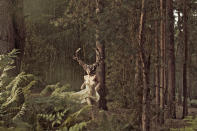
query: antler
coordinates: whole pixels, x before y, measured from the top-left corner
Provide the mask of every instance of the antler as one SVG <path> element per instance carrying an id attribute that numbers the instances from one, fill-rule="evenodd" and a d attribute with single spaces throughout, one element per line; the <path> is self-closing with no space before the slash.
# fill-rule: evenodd
<path id="1" fill-rule="evenodd" d="M 73 59 L 76 60 L 80 59 L 78 57 L 78 53 L 81 49 L 82 48 L 78 48 L 75 52 L 75 55 L 73 55 Z"/>
<path id="2" fill-rule="evenodd" d="M 98 56 L 98 60 L 94 63 L 92 64 L 93 68 L 97 68 L 100 64 L 102 62 L 103 58 L 101 55 L 100 50 L 99 52 L 98 48 L 94 48 L 95 52 L 96 50 L 96 55 Z"/>
<path id="3" fill-rule="evenodd" d="M 87 71 L 85 70 L 89 67 L 91 67 L 91 69 L 95 71 L 98 66 L 99 66 L 103 59 L 101 56 L 101 55 L 98 49 L 96 48 L 94 48 L 96 52 L 96 54 L 99 58 L 96 62 L 91 65 L 88 65 L 86 64 L 81 60 L 80 59 L 78 56 L 78 54 L 81 49 L 82 48 L 78 48 L 75 52 L 75 56 L 74 54 L 73 59 L 77 61 L 79 64 L 80 65 L 82 66 L 85 71 Z"/>
<path id="4" fill-rule="evenodd" d="M 80 65 L 82 66 L 85 71 L 87 68 L 87 64 L 86 64 L 81 60 L 80 59 L 78 56 L 78 54 L 81 49 L 82 48 L 78 48 L 75 52 L 75 56 L 74 54 L 73 59 L 77 61 L 79 64 Z"/>

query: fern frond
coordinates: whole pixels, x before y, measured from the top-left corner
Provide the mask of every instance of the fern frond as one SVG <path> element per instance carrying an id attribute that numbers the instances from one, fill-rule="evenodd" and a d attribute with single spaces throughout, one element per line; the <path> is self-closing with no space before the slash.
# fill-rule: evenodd
<path id="1" fill-rule="evenodd" d="M 24 101 L 24 97 L 23 93 L 21 89 L 17 89 L 15 92 L 11 93 L 11 96 L 7 98 L 7 101 L 3 103 L 1 107 L 4 108 L 12 107 L 13 106 L 17 106 L 17 104 L 25 102 Z"/>
<path id="2" fill-rule="evenodd" d="M 91 106 L 87 105 L 88 106 L 84 106 L 83 108 L 76 112 L 68 116 L 68 117 L 63 123 L 61 126 L 64 127 L 64 126 L 68 127 L 72 126 L 72 125 L 77 119 L 79 115 L 83 112 L 91 109 Z"/>
<path id="3" fill-rule="evenodd" d="M 14 58 L 18 57 L 17 56 L 18 53 L 19 55 L 19 50 L 15 49 L 13 50 L 7 54 L 0 55 L 0 69 L 2 70 L 9 65 L 12 65 L 14 62 Z"/>
<path id="4" fill-rule="evenodd" d="M 21 117 L 25 115 L 25 113 L 27 110 L 28 109 L 26 103 L 24 103 L 21 108 L 19 112 L 18 112 L 14 118 L 11 119 L 14 121 L 21 118 Z"/>
<path id="5" fill-rule="evenodd" d="M 81 131 L 87 126 L 87 122 L 80 122 L 82 123 L 78 123 L 73 126 L 69 128 L 69 131 Z"/>

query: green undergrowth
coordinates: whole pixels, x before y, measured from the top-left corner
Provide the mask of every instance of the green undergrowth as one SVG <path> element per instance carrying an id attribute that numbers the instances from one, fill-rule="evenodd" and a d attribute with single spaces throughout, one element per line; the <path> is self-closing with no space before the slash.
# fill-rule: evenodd
<path id="1" fill-rule="evenodd" d="M 170 131 L 196 131 L 197 129 L 197 117 L 193 116 L 188 116 L 183 120 L 189 125 L 182 128 L 177 129 L 173 128 L 170 129 Z"/>
<path id="2" fill-rule="evenodd" d="M 44 85 L 42 81 L 32 74 L 28 74 L 24 72 L 22 72 L 16 75 L 13 73 L 15 68 L 14 66 L 14 60 L 19 51 L 14 50 L 8 54 L 0 55 L 0 68 L 1 72 L 0 79 L 0 130 L 4 131 L 8 130 L 13 131 L 35 131 L 49 130 L 66 131 L 79 131 L 83 130 L 86 126 L 90 119 L 87 115 L 90 110 L 91 106 L 82 105 L 74 102 L 69 96 L 69 92 L 65 92 L 71 87 L 68 85 L 62 85 L 58 83 L 54 85 Z M 88 119 L 84 119 L 86 115 Z"/>
<path id="3" fill-rule="evenodd" d="M 132 122 L 128 121 L 126 116 L 121 116 L 125 119 L 120 118 L 121 115 L 113 112 L 107 111 L 101 111 L 95 106 L 89 106 L 85 104 L 78 103 L 75 99 L 72 99 L 71 85 L 67 84 L 63 85 L 59 83 L 52 85 L 46 85 L 38 78 L 35 75 L 22 72 L 16 75 L 12 73 L 14 68 L 13 64 L 15 59 L 18 52 L 17 50 L 13 50 L 12 52 L 6 55 L 0 55 L 0 70 L 3 72 L 0 76 L 0 131 L 60 131 L 112 131 L 123 131 L 138 130 L 132 126 Z M 91 119 L 94 116 L 95 119 Z"/>

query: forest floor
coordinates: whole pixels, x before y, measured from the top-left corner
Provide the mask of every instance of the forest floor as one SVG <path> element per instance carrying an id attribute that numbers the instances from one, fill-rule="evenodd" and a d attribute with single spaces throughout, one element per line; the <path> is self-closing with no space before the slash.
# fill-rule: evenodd
<path id="1" fill-rule="evenodd" d="M 177 119 L 167 119 L 166 118 L 165 123 L 163 126 L 157 125 L 154 124 L 154 121 L 151 122 L 153 122 L 151 125 L 151 130 L 149 131 L 197 131 L 197 107 L 191 106 L 188 107 L 188 116 L 185 117 L 185 119 L 182 119 L 182 106 L 177 105 L 176 112 Z M 94 126 L 96 125 L 92 125 L 90 126 L 88 131 L 93 131 L 98 128 L 100 129 L 96 130 L 97 131 L 128 131 L 128 127 L 127 129 L 115 129 L 113 125 L 112 127 L 111 124 L 115 124 L 120 125 L 120 123 L 119 122 L 124 120 L 125 121 L 129 122 L 130 119 L 127 118 L 131 116 L 132 110 L 127 109 L 123 109 L 117 108 L 116 109 L 112 108 L 112 110 L 110 107 L 109 111 L 105 112 L 107 116 L 106 117 L 111 119 L 108 120 L 114 120 L 111 118 L 116 118 L 117 121 L 118 119 L 117 123 L 109 123 L 106 121 L 100 124 L 104 124 L 106 125 L 105 128 L 101 128 Z M 137 130 L 130 128 L 129 131 L 140 131 L 138 130 Z M 97 112 L 96 119 L 97 120 L 99 120 L 99 116 Z M 115 116 L 113 117 L 111 116 Z M 103 120 L 102 118 L 101 120 Z"/>
<path id="2" fill-rule="evenodd" d="M 182 119 L 182 106 L 177 106 L 177 113 L 176 111 L 177 118 L 175 119 L 167 119 L 165 122 L 164 126 L 161 127 L 156 129 L 157 130 L 153 129 L 156 131 L 170 131 L 168 130 L 173 131 L 197 131 L 197 108 L 192 106 L 188 107 L 188 116 L 185 117 L 185 119 Z"/>

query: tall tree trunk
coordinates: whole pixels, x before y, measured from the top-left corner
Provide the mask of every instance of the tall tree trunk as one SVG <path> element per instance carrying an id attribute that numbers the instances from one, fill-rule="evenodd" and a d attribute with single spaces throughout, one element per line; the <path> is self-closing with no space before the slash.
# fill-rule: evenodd
<path id="1" fill-rule="evenodd" d="M 155 67 L 155 81 L 156 93 L 155 97 L 156 95 L 156 103 L 157 117 L 157 121 L 159 121 L 159 112 L 160 108 L 159 110 L 160 100 L 160 78 L 159 69 L 160 71 L 159 62 L 159 57 L 158 59 L 159 55 L 159 51 L 158 38 L 157 33 L 158 35 L 158 29 L 157 25 L 158 26 L 157 22 L 155 22 L 155 29 L 156 27 L 155 32 L 155 45 L 156 53 L 157 61 Z"/>
<path id="2" fill-rule="evenodd" d="M 144 36 L 145 19 L 146 21 L 145 14 L 145 0 L 142 0 L 141 16 L 140 19 L 139 36 L 139 42 L 138 42 L 140 50 L 139 55 L 140 59 L 142 63 L 142 69 L 143 85 L 143 91 L 142 108 L 142 131 L 149 131 L 150 129 L 150 122 L 149 109 L 150 111 L 149 102 L 150 93 L 149 80 L 149 71 L 150 63 L 150 59 L 149 57 L 147 61 L 146 59 L 144 47 L 144 40 L 145 34 Z"/>
<path id="3" fill-rule="evenodd" d="M 25 31 L 24 14 L 24 5 L 23 0 L 15 0 L 14 3 L 14 27 L 16 35 L 15 40 L 15 48 L 18 49 L 19 49 L 20 53 L 18 56 L 18 58 L 16 60 L 16 64 L 17 72 L 20 72 L 21 68 L 21 62 L 23 57 L 25 42 Z"/>
<path id="4" fill-rule="evenodd" d="M 158 21 L 156 18 L 155 23 L 155 54 L 156 58 L 155 67 L 155 85 L 156 91 L 155 89 L 156 102 L 155 100 L 156 104 L 156 110 L 157 114 L 156 123 L 156 125 L 159 120 L 159 112 L 160 108 L 159 110 L 160 100 L 160 78 L 159 74 L 160 76 L 159 72 L 160 68 L 159 64 L 160 66 L 159 61 L 159 47 L 158 32 Z M 157 8 L 158 4 L 157 6 L 157 0 L 155 0 L 155 7 L 156 9 L 155 16 L 158 17 Z"/>
<path id="5" fill-rule="evenodd" d="M 186 0 L 184 0 L 184 9 L 183 14 L 184 20 L 183 24 L 184 28 L 183 26 L 184 30 L 183 28 L 184 32 L 184 46 L 185 44 L 184 53 L 184 57 L 183 72 L 183 98 L 184 96 L 183 105 L 183 111 L 182 118 L 183 118 L 188 114 L 187 99 L 188 92 L 187 87 L 187 66 L 188 52 L 187 37 L 187 11 L 186 7 L 187 3 Z"/>
<path id="6" fill-rule="evenodd" d="M 180 10 L 178 10 L 178 24 L 177 22 L 178 26 L 179 33 L 178 38 L 179 44 L 177 48 L 178 48 L 177 51 L 177 55 L 178 54 L 182 56 L 182 50 L 183 52 L 182 47 L 182 38 L 183 36 L 182 33 L 181 23 L 182 24 L 181 20 L 182 22 L 180 14 Z M 182 94 L 183 84 L 182 79 L 183 81 L 183 77 L 182 73 L 183 75 L 182 68 L 183 70 L 182 66 L 182 62 L 181 64 L 181 68 L 179 81 L 178 84 L 179 82 L 178 89 L 178 104 L 181 105 L 182 105 Z M 181 50 L 179 51 L 178 49 L 179 49 Z"/>
<path id="7" fill-rule="evenodd" d="M 164 0 L 160 0 L 160 18 L 161 16 L 160 25 L 160 45 L 161 55 L 160 53 L 161 59 L 160 75 L 160 109 L 162 110 L 160 114 L 160 123 L 163 124 L 164 122 L 164 84 L 165 80 L 164 78 L 165 68 L 164 64 L 165 66 L 164 55 L 164 47 L 165 49 L 164 42 L 164 9 L 163 11 L 164 4 Z"/>
<path id="8" fill-rule="evenodd" d="M 192 57 L 190 52 L 190 48 L 188 48 L 188 56 L 189 54 L 188 59 L 188 71 L 187 75 L 188 79 L 188 98 L 191 103 L 192 98 L 191 97 L 191 85 L 192 87 L 191 81 L 192 83 L 191 78 L 192 78 L 191 73 L 192 75 L 191 68 L 191 59 Z"/>
<path id="9" fill-rule="evenodd" d="M 167 59 L 167 55 L 166 48 L 167 50 L 166 37 L 167 39 L 166 35 L 167 37 L 166 26 L 167 21 L 166 23 L 167 20 L 166 17 L 167 16 L 166 11 L 167 13 L 166 9 L 167 11 L 166 6 L 166 0 L 164 0 L 163 11 L 164 11 L 163 14 L 164 20 L 163 25 L 164 23 L 163 27 L 164 26 L 163 30 L 164 28 L 163 33 L 164 33 L 163 36 L 164 41 L 163 39 L 164 46 L 163 47 L 163 51 L 164 59 L 163 57 L 164 67 L 164 105 L 167 104 L 167 100 L 168 88 L 168 68 Z"/>
<path id="10" fill-rule="evenodd" d="M 174 42 L 174 24 L 173 7 L 173 0 L 166 0 L 166 11 L 167 15 L 166 26 L 166 32 L 167 36 L 166 37 L 166 41 L 168 45 L 168 57 L 169 55 L 168 62 L 168 110 L 168 116 L 171 118 L 176 118 L 176 110 L 175 93 L 175 61 Z"/>
<path id="11" fill-rule="evenodd" d="M 103 60 L 97 69 L 96 75 L 97 75 L 98 80 L 100 83 L 99 96 L 100 94 L 99 107 L 100 108 L 104 110 L 107 110 L 107 102 L 105 96 L 106 98 L 106 94 L 105 79 L 105 64 L 104 60 Z M 100 56 L 101 57 L 104 59 L 105 59 L 105 47 L 103 42 L 101 43 L 99 35 L 99 28 L 98 30 L 100 20 L 99 18 L 99 14 L 100 14 L 102 10 L 102 6 L 103 6 L 101 2 L 101 0 L 96 0 L 96 8 L 97 20 L 96 37 L 96 46 L 99 51 L 101 56 L 96 55 L 96 61 L 98 61 Z"/>
<path id="12" fill-rule="evenodd" d="M 0 54 L 8 53 L 9 52 L 15 48 L 18 49 L 20 49 L 20 53 L 21 52 L 19 56 L 16 60 L 16 64 L 15 62 L 16 68 L 16 72 L 19 72 L 20 70 L 21 61 L 23 52 L 25 39 L 24 30 L 24 24 L 23 5 L 23 0 L 18 0 L 14 1 L 8 0 L 1 0 L 0 3 Z"/>
<path id="13" fill-rule="evenodd" d="M 15 38 L 16 34 L 14 29 L 13 20 L 13 5 L 11 0 L 1 0 L 0 3 L 0 54 L 3 54 L 8 52 L 15 48 Z"/>

